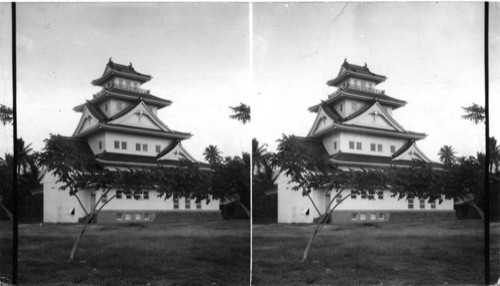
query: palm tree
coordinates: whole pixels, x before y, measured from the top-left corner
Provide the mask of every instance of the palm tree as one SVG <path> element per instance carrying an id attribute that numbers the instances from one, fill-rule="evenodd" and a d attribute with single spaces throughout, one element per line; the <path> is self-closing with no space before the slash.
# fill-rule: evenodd
<path id="1" fill-rule="evenodd" d="M 235 119 L 242 122 L 243 124 L 247 124 L 245 123 L 250 122 L 251 117 L 250 114 L 250 108 L 249 106 L 242 103 L 241 102 L 239 106 L 231 107 L 232 106 L 229 107 L 235 114 L 228 116 L 232 119 Z"/>
<path id="2" fill-rule="evenodd" d="M 440 161 L 444 163 L 445 167 L 449 167 L 456 161 L 456 157 L 455 155 L 456 153 L 451 146 L 446 145 L 442 147 L 441 148 L 438 154 L 439 156 Z"/>
<path id="3" fill-rule="evenodd" d="M 219 151 L 217 146 L 215 145 L 209 145 L 209 146 L 205 148 L 205 150 L 203 154 L 205 158 L 206 161 L 213 165 L 221 162 L 222 158 L 221 156 L 222 152 Z"/>
<path id="4" fill-rule="evenodd" d="M 0 121 L 3 125 L 7 125 L 5 124 L 12 122 L 13 118 L 13 110 L 10 108 L 2 104 L 0 104 Z"/>
<path id="5" fill-rule="evenodd" d="M 267 144 L 263 144 L 259 146 L 259 142 L 256 138 L 252 138 L 252 169 L 254 173 L 256 169 L 258 173 L 261 168 L 262 168 L 264 163 L 268 160 L 269 155 L 268 155 L 266 147 L 267 147 Z"/>
<path id="6" fill-rule="evenodd" d="M 31 152 L 32 152 L 31 144 L 25 145 L 25 143 L 23 139 L 18 137 L 17 142 L 17 172 L 18 176 L 21 172 L 21 171 L 25 171 L 29 165 L 29 162 L 33 159 L 32 156 Z"/>
<path id="7" fill-rule="evenodd" d="M 490 173 L 493 173 L 493 171 L 498 172 L 498 170 L 500 163 L 500 146 L 497 145 L 497 141 L 495 137 L 490 137 L 489 140 L 490 156 L 489 169 Z"/>
<path id="8" fill-rule="evenodd" d="M 462 107 L 462 109 L 467 113 L 461 117 L 464 119 L 466 119 L 472 121 L 476 124 L 484 122 L 485 118 L 485 111 L 484 107 L 473 103 L 473 105 L 466 107 Z"/>

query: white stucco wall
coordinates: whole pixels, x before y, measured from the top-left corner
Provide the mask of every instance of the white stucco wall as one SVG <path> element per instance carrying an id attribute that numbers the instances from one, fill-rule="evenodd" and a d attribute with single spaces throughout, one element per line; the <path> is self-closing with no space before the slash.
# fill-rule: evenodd
<path id="1" fill-rule="evenodd" d="M 105 132 L 105 147 L 108 152 L 126 154 L 132 154 L 136 155 L 155 156 L 159 153 L 156 152 L 156 145 L 160 145 L 160 151 L 162 150 L 172 143 L 172 139 L 162 138 L 158 138 L 150 137 L 143 135 L 139 135 L 127 134 L 111 132 Z M 123 141 L 127 142 L 127 150 L 121 150 L 121 142 Z M 114 141 L 120 141 L 120 149 L 114 149 Z M 142 144 L 148 144 L 148 151 L 146 152 L 142 150 Z M 141 143 L 141 151 L 136 151 L 136 143 Z"/>
<path id="2" fill-rule="evenodd" d="M 340 144 L 340 150 L 345 153 L 363 154 L 367 155 L 382 156 L 392 156 L 390 148 L 391 144 L 395 146 L 395 151 L 398 151 L 407 141 L 404 139 L 383 137 L 381 136 L 371 135 L 355 133 L 350 133 L 344 132 L 340 134 L 339 142 Z M 370 145 L 371 143 L 383 145 L 382 152 L 376 151 L 371 151 Z M 355 141 L 355 149 L 349 149 L 349 141 Z M 362 147 L 360 151 L 356 149 L 356 142 L 361 142 Z M 326 139 L 323 144 L 330 144 Z"/>
<path id="3" fill-rule="evenodd" d="M 278 223 L 311 223 L 318 215 L 313 205 L 307 197 L 302 196 L 301 191 L 292 191 L 293 184 L 289 183 L 289 178 L 281 173 L 277 181 L 278 187 Z M 384 191 L 384 198 L 379 200 L 376 196 L 375 200 L 363 199 L 358 194 L 356 199 L 350 199 L 350 190 L 347 190 L 342 193 L 342 197 L 349 196 L 349 197 L 340 204 L 334 211 L 344 211 L 348 210 L 355 211 L 365 210 L 408 211 L 422 211 L 445 210 L 453 211 L 453 200 L 444 200 L 440 205 L 437 200 L 435 209 L 431 209 L 431 203 L 426 200 L 424 209 L 420 209 L 420 203 L 418 198 L 414 198 L 414 209 L 408 209 L 408 201 L 404 198 L 400 200 L 396 197 L 391 197 L 391 191 Z M 323 214 L 327 208 L 326 191 L 322 190 L 314 190 L 311 195 L 316 205 Z M 336 193 L 331 191 L 330 198 L 334 197 Z M 309 215 L 304 214 L 309 208 Z M 332 207 L 336 204 L 333 202 Z"/>

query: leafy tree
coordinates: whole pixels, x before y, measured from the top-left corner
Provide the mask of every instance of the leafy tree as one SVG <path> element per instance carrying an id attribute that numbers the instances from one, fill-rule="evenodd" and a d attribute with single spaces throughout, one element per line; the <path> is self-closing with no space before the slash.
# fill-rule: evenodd
<path id="1" fill-rule="evenodd" d="M 252 182 L 253 218 L 260 218 L 272 216 L 273 217 L 277 216 L 275 212 L 277 207 L 276 197 L 268 197 L 268 191 L 275 189 L 276 185 L 276 181 L 280 174 L 276 174 L 275 169 L 271 162 L 272 154 L 266 151 L 267 144 L 260 144 L 256 138 L 253 138 L 252 143 L 252 166 L 253 164 L 252 173 Z"/>
<path id="2" fill-rule="evenodd" d="M 489 140 L 489 146 L 490 150 L 489 155 L 490 155 L 489 166 L 489 170 L 490 174 L 492 174 L 498 172 L 499 167 L 500 163 L 500 147 L 498 144 L 497 146 L 497 141 L 495 137 L 490 137 Z"/>
<path id="3" fill-rule="evenodd" d="M 484 122 L 485 118 L 485 110 L 483 106 L 478 105 L 474 103 L 470 106 L 466 107 L 462 107 L 462 109 L 467 113 L 461 117 L 464 119 L 469 120 L 475 123 L 476 124 Z"/>
<path id="4" fill-rule="evenodd" d="M 296 185 L 291 189 L 294 191 L 301 191 L 303 196 L 307 196 L 311 202 L 319 216 L 316 227 L 308 242 L 303 254 L 302 262 L 306 261 L 309 250 L 316 235 L 321 231 L 321 227 L 326 223 L 331 216 L 334 210 L 346 199 L 350 197 L 350 193 L 344 194 L 348 190 L 354 193 L 366 195 L 370 199 L 375 199 L 374 194 L 378 191 L 387 189 L 385 172 L 381 170 L 354 172 L 356 171 L 343 171 L 331 163 L 328 159 L 315 157 L 305 148 L 299 144 L 296 137 L 284 135 L 279 140 L 278 151 L 273 157 L 273 163 Z M 310 195 L 313 190 L 328 190 L 333 194 L 324 214 L 320 211 Z"/>
<path id="5" fill-rule="evenodd" d="M 452 146 L 444 145 L 444 146 L 440 148 L 440 150 L 438 154 L 440 161 L 444 163 L 445 167 L 448 168 L 456 161 L 456 155 L 455 157 L 456 152 L 454 151 Z"/>
<path id="6" fill-rule="evenodd" d="M 13 192 L 13 173 L 14 169 L 13 162 L 13 156 L 10 154 L 5 154 L 5 158 L 0 158 L 0 207 L 7 215 L 12 222 L 13 216 L 11 211 L 8 207 L 11 203 Z"/>
<path id="7" fill-rule="evenodd" d="M 209 146 L 205 148 L 205 150 L 203 154 L 206 161 L 212 165 L 216 164 L 221 162 L 222 158 L 221 153 L 216 145 L 209 145 Z"/>
<path id="8" fill-rule="evenodd" d="M 40 158 L 41 164 L 57 177 L 57 182 L 62 184 L 60 190 L 69 190 L 69 195 L 75 197 L 86 214 L 83 226 L 70 253 L 69 262 L 73 260 L 77 247 L 83 236 L 90 228 L 91 224 L 106 205 L 115 198 L 116 194 L 109 196 L 111 190 L 132 196 L 137 200 L 142 199 L 143 191 L 156 191 L 160 197 L 168 198 L 173 197 L 188 197 L 197 201 L 210 198 L 211 192 L 210 183 L 210 176 L 207 171 L 201 170 L 198 165 L 187 161 L 182 161 L 180 165 L 173 168 L 165 167 L 160 165 L 154 168 L 146 168 L 137 170 L 119 171 L 110 171 L 100 164 L 93 158 L 84 158 L 69 145 L 64 137 L 51 134 L 49 139 L 45 140 L 45 146 Z M 102 191 L 102 194 L 92 208 L 87 210 L 81 201 L 77 193 L 84 190 Z"/>
<path id="9" fill-rule="evenodd" d="M 13 110 L 9 107 L 6 106 L 2 104 L 0 104 L 0 121 L 4 126 L 7 124 L 12 122 L 13 120 Z"/>
<path id="10" fill-rule="evenodd" d="M 250 106 L 240 103 L 240 105 L 239 106 L 229 107 L 232 111 L 235 114 L 233 114 L 229 116 L 231 119 L 235 119 L 242 122 L 244 124 L 245 124 L 251 120 L 250 110 Z"/>
<path id="11" fill-rule="evenodd" d="M 254 171 L 259 169 L 263 167 L 263 164 L 265 164 L 265 162 L 269 160 L 269 155 L 266 148 L 268 144 L 264 144 L 260 145 L 259 141 L 255 138 L 253 138 L 252 141 L 252 168 Z"/>

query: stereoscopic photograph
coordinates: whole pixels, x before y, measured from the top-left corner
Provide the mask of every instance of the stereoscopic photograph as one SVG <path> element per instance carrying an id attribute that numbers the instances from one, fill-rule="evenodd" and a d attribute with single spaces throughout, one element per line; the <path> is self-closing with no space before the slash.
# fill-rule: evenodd
<path id="1" fill-rule="evenodd" d="M 0 3 L 0 285 L 423 285 L 500 285 L 499 161 L 500 107 L 500 7 L 499 3 L 457 2 L 207 2 L 93 3 Z"/>

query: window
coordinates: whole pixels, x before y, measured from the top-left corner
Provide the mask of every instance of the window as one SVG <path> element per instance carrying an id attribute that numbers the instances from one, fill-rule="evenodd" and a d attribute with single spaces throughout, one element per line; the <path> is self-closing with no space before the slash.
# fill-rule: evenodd
<path id="1" fill-rule="evenodd" d="M 339 108 L 342 113 L 343 109 L 343 104 L 340 104 L 339 107 Z"/>
<path id="2" fill-rule="evenodd" d="M 130 221 L 132 217 L 131 214 L 125 214 L 125 220 Z"/>
<path id="3" fill-rule="evenodd" d="M 150 218 L 150 214 L 148 213 L 144 213 L 143 216 L 144 221 L 145 220 L 149 220 Z"/>
<path id="4" fill-rule="evenodd" d="M 131 199 L 132 197 L 133 196 L 129 193 L 126 194 L 126 199 Z"/>
<path id="5" fill-rule="evenodd" d="M 99 141 L 99 148 L 101 151 L 102 147 L 102 141 Z"/>
<path id="6" fill-rule="evenodd" d="M 131 83 L 130 80 L 126 80 L 125 82 L 127 87 L 130 87 Z"/>
<path id="7" fill-rule="evenodd" d="M 390 148 L 391 153 L 395 153 L 395 146 L 393 145 L 391 145 Z"/>
<path id="8" fill-rule="evenodd" d="M 148 145 L 147 144 L 143 144 L 142 147 L 143 147 L 143 151 L 146 152 L 148 151 Z"/>
<path id="9" fill-rule="evenodd" d="M 354 149 L 354 143 L 356 142 L 352 141 L 349 141 L 349 149 Z"/>
<path id="10" fill-rule="evenodd" d="M 149 192 L 148 191 L 144 191 L 143 194 L 143 199 L 149 199 Z"/>
<path id="11" fill-rule="evenodd" d="M 357 213 L 351 213 L 351 220 L 357 220 Z"/>
<path id="12" fill-rule="evenodd" d="M 101 197 L 101 199 L 102 203 L 106 203 L 107 201 L 107 193 L 103 193 Z"/>
<path id="13" fill-rule="evenodd" d="M 185 198 L 185 209 L 190 209 L 190 198 Z"/>
<path id="14" fill-rule="evenodd" d="M 366 220 L 366 214 L 365 213 L 361 213 L 360 216 L 360 220 Z"/>
<path id="15" fill-rule="evenodd" d="M 135 87 L 136 89 L 138 85 L 137 82 L 133 82 L 134 89 Z"/>
<path id="16" fill-rule="evenodd" d="M 355 192 L 353 191 L 351 191 L 351 199 L 356 199 L 357 196 Z"/>
<path id="17" fill-rule="evenodd" d="M 161 151 L 161 146 L 160 145 L 156 145 L 156 153 L 160 153 Z"/>
<path id="18" fill-rule="evenodd" d="M 201 209 L 202 205 L 201 206 L 201 201 L 197 201 L 196 204 L 196 209 Z"/>
<path id="19" fill-rule="evenodd" d="M 366 82 L 365 81 L 361 81 L 361 85 L 364 87 L 366 87 Z"/>
<path id="20" fill-rule="evenodd" d="M 117 102 L 117 110 L 120 111 L 123 109 L 123 103 L 121 102 Z"/>
<path id="21" fill-rule="evenodd" d="M 122 85 L 122 81 L 123 83 L 122 79 L 119 79 L 119 85 Z"/>
<path id="22" fill-rule="evenodd" d="M 377 216 L 376 214 L 372 213 L 370 215 L 370 220 L 376 220 Z"/>
<path id="23" fill-rule="evenodd" d="M 108 111 L 108 103 L 106 103 L 105 106 L 105 111 Z"/>
<path id="24" fill-rule="evenodd" d="M 139 200 L 141 197 L 141 193 L 139 192 L 134 192 L 134 194 L 133 195 L 135 200 Z"/>
<path id="25" fill-rule="evenodd" d="M 362 148 L 362 143 L 360 142 L 356 142 L 356 148 L 357 150 L 361 150 Z"/>
<path id="26" fill-rule="evenodd" d="M 338 203 L 342 202 L 342 196 L 338 196 L 336 199 L 337 204 Z"/>
<path id="27" fill-rule="evenodd" d="M 377 150 L 378 152 L 382 152 L 383 151 L 382 144 L 378 144 L 377 146 Z"/>
<path id="28" fill-rule="evenodd" d="M 334 148 L 336 151 L 337 147 L 337 143 L 338 142 L 334 141 Z"/>
<path id="29" fill-rule="evenodd" d="M 384 213 L 379 213 L 378 216 L 379 221 L 380 220 L 384 220 Z"/>
<path id="30" fill-rule="evenodd" d="M 136 143 L 136 151 L 141 151 L 141 144 L 140 143 Z"/>
<path id="31" fill-rule="evenodd" d="M 179 200 L 178 198 L 174 198 L 173 201 L 173 208 L 175 209 L 179 209 Z"/>
<path id="32" fill-rule="evenodd" d="M 425 200 L 424 199 L 420 199 L 420 209 L 425 209 Z"/>
<path id="33" fill-rule="evenodd" d="M 383 193 L 382 191 L 381 191 L 377 193 L 378 197 L 378 199 L 383 199 L 384 198 Z"/>
<path id="34" fill-rule="evenodd" d="M 413 209 L 414 207 L 414 199 L 412 198 L 408 198 L 408 207 L 409 209 Z"/>
<path id="35" fill-rule="evenodd" d="M 126 150 L 127 148 L 127 142 L 123 141 L 121 143 L 121 149 Z"/>
<path id="36" fill-rule="evenodd" d="M 366 199 L 367 197 L 366 191 L 365 193 L 364 191 L 361 195 L 361 199 Z"/>
<path id="37" fill-rule="evenodd" d="M 116 191 L 116 199 L 122 199 L 122 191 Z"/>
<path id="38" fill-rule="evenodd" d="M 371 151 L 376 151 L 376 144 L 372 144 L 374 143 L 370 144 L 370 147 Z"/>
<path id="39" fill-rule="evenodd" d="M 141 220 L 142 218 L 142 214 L 138 213 L 136 213 L 135 216 L 135 220 Z"/>
<path id="40" fill-rule="evenodd" d="M 118 220 L 122 220 L 123 216 L 123 214 L 121 213 L 117 213 L 116 216 L 117 221 Z"/>
<path id="41" fill-rule="evenodd" d="M 436 207 L 436 200 L 432 200 L 431 202 L 430 200 L 430 205 L 431 209 L 435 209 Z"/>
<path id="42" fill-rule="evenodd" d="M 114 147 L 115 149 L 119 149 L 120 145 L 120 142 L 118 141 L 114 141 Z"/>

